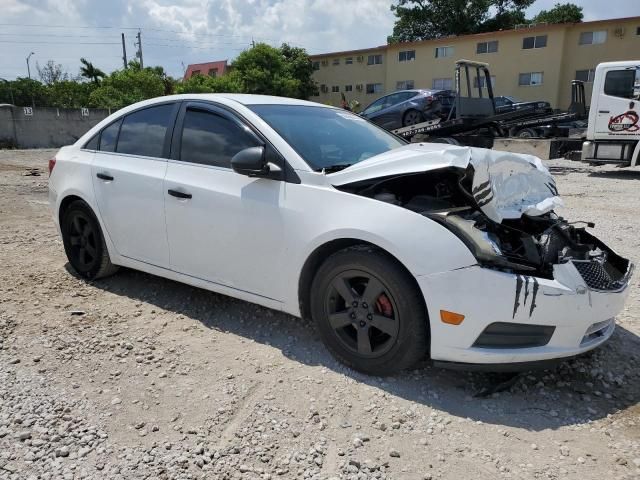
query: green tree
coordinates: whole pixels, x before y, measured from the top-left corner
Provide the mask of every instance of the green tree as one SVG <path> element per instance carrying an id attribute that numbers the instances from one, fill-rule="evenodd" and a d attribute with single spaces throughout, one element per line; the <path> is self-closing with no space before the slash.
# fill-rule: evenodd
<path id="1" fill-rule="evenodd" d="M 412 41 L 436 38 L 452 35 L 459 35 L 483 32 L 499 28 L 512 28 L 518 23 L 524 23 L 524 10 L 533 4 L 534 0 L 397 0 L 397 4 L 391 5 L 391 9 L 396 17 L 393 34 L 387 38 L 390 43 Z"/>
<path id="2" fill-rule="evenodd" d="M 96 84 L 100 84 L 100 79 L 104 78 L 106 75 L 104 72 L 96 67 L 90 62 L 84 58 L 81 58 L 80 61 L 82 65 L 80 68 L 80 75 Z"/>
<path id="3" fill-rule="evenodd" d="M 232 65 L 234 72 L 237 76 L 242 91 L 246 93 L 276 95 L 307 99 L 316 89 L 315 83 L 311 79 L 313 71 L 311 62 L 305 50 L 291 47 L 284 43 L 280 49 L 259 42 L 253 48 L 241 52 Z"/>
<path id="4" fill-rule="evenodd" d="M 15 80 L 8 82 L 0 82 L 0 101 L 10 102 L 12 92 L 15 105 L 20 106 L 48 106 L 48 95 L 46 87 L 39 81 L 32 79 L 19 77 Z"/>
<path id="5" fill-rule="evenodd" d="M 217 77 L 213 77 L 202 75 L 195 75 L 180 83 L 176 84 L 175 89 L 175 93 L 181 94 L 186 93 L 238 93 L 242 92 L 242 87 L 237 72 L 233 71 L 222 76 Z"/>
<path id="6" fill-rule="evenodd" d="M 552 9 L 540 11 L 532 20 L 535 23 L 542 23 L 544 22 L 552 24 L 565 23 L 581 23 L 583 19 L 583 8 L 573 3 L 566 3 L 564 4 L 556 3 Z"/>
<path id="7" fill-rule="evenodd" d="M 92 92 L 89 97 L 89 106 L 95 107 L 112 108 L 121 108 L 127 105 L 143 100 L 163 95 L 165 92 L 165 84 L 162 77 L 155 71 L 151 68 L 145 68 L 143 69 L 130 67 L 124 70 L 118 70 L 113 72 L 108 76 L 104 78 L 99 87 Z"/>
<path id="8" fill-rule="evenodd" d="M 71 81 L 66 80 L 54 83 L 46 87 L 48 100 L 46 106 L 65 108 L 77 108 L 89 106 L 89 99 L 91 94 L 96 87 L 96 84 L 83 82 Z"/>

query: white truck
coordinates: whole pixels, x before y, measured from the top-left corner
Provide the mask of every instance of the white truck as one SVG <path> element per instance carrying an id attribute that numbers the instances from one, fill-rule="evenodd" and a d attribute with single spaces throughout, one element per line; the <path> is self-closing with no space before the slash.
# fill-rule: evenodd
<path id="1" fill-rule="evenodd" d="M 597 164 L 609 163 L 624 166 L 640 166 L 640 60 L 601 63 L 596 67 L 589 113 L 586 139 L 582 147 L 582 161 Z"/>

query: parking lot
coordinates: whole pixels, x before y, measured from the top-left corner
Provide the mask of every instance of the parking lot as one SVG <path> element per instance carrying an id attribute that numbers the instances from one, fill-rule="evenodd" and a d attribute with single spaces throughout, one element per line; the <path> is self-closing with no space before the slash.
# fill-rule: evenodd
<path id="1" fill-rule="evenodd" d="M 640 276 L 636 273 L 627 305 L 610 342 L 589 355 L 563 363 L 555 370 L 516 375 L 469 373 L 436 369 L 426 362 L 419 368 L 391 378 L 366 377 L 342 366 L 327 353 L 310 322 L 199 289 L 129 270 L 90 284 L 71 274 L 47 206 L 47 162 L 55 150 L 4 150 L 0 152 L 0 479 L 60 478 L 361 479 L 640 479 Z M 567 206 L 558 213 L 570 219 L 595 221 L 595 233 L 624 255 L 640 262 L 640 218 L 638 211 L 640 172 L 559 160 L 547 162 Z"/>

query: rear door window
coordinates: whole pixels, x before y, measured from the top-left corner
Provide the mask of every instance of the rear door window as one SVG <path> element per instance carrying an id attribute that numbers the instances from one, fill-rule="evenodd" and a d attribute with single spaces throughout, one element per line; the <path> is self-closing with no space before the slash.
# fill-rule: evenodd
<path id="1" fill-rule="evenodd" d="M 204 110 L 188 108 L 185 114 L 180 147 L 180 161 L 220 167 L 231 168 L 231 158 L 239 152 L 244 149 L 261 145 L 257 138 L 240 125 L 220 115 Z"/>
<path id="2" fill-rule="evenodd" d="M 106 152 L 114 152 L 115 150 L 122 119 L 119 119 L 102 130 L 100 137 L 100 141 L 99 150 Z"/>
<path id="3" fill-rule="evenodd" d="M 173 104 L 165 104 L 147 108 L 137 111 L 125 116 L 122 125 L 117 143 L 117 147 L 116 151 L 120 153 L 152 157 L 162 157 L 167 130 L 173 118 Z"/>

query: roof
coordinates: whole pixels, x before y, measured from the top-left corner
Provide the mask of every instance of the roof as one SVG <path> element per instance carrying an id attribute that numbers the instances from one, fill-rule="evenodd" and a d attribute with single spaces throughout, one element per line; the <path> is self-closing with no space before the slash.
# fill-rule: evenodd
<path id="1" fill-rule="evenodd" d="M 214 69 L 220 74 L 224 74 L 227 68 L 227 59 L 222 60 L 188 65 L 184 75 L 184 79 L 188 79 L 193 75 L 195 71 L 200 71 L 203 75 L 207 75 L 210 70 Z"/>
<path id="2" fill-rule="evenodd" d="M 390 48 L 398 47 L 403 48 L 409 46 L 423 45 L 429 43 L 444 43 L 449 42 L 454 39 L 480 38 L 493 37 L 498 35 L 513 34 L 524 34 L 530 32 L 534 32 L 556 28 L 570 27 L 587 28 L 601 24 L 606 23 L 633 21 L 640 21 L 640 16 L 635 16 L 631 17 L 627 17 L 607 19 L 575 23 L 553 24 L 542 23 L 527 27 L 472 34 L 454 35 L 418 41 L 393 43 L 379 46 L 356 50 L 321 53 L 309 56 L 312 60 L 326 57 L 363 54 L 381 50 L 385 51 Z"/>

